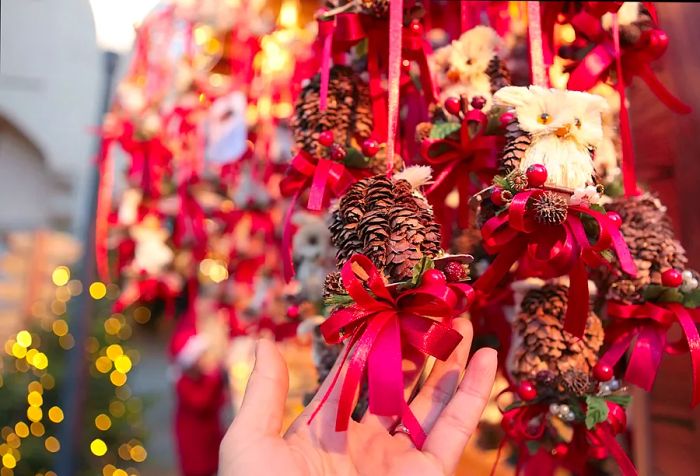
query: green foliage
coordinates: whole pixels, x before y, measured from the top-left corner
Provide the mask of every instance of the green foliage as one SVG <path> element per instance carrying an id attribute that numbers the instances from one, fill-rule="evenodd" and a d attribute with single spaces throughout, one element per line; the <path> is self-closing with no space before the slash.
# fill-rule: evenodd
<path id="1" fill-rule="evenodd" d="M 426 256 L 424 256 L 414 267 L 412 271 L 412 277 L 411 284 L 415 285 L 419 284 L 422 277 L 423 273 L 431 269 L 436 268 L 432 259 Z"/>
<path id="2" fill-rule="evenodd" d="M 437 122 L 432 126 L 430 133 L 430 138 L 435 139 L 443 139 L 460 130 L 462 124 L 453 122 Z"/>
<path id="3" fill-rule="evenodd" d="M 335 294 L 329 296 L 324 299 L 325 306 L 330 307 L 346 307 L 351 305 L 355 302 L 352 297 L 346 294 Z"/>
<path id="4" fill-rule="evenodd" d="M 344 162 L 344 166 L 351 168 L 366 168 L 370 165 L 370 160 L 359 150 L 353 147 L 347 147 Z"/>
<path id="5" fill-rule="evenodd" d="M 594 396 L 587 396 L 586 399 L 587 409 L 585 419 L 586 427 L 590 430 L 597 424 L 606 421 L 608 417 L 609 411 L 605 398 Z"/>

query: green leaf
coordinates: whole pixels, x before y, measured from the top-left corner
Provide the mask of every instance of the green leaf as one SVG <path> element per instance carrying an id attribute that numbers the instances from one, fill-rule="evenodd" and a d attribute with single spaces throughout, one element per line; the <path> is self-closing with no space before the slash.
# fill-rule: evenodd
<path id="1" fill-rule="evenodd" d="M 533 456 L 538 452 L 540 446 L 540 442 L 536 440 L 527 440 L 526 443 L 526 447 L 530 455 Z"/>
<path id="2" fill-rule="evenodd" d="M 597 424 L 607 420 L 609 411 L 607 404 L 604 398 L 593 396 L 587 396 L 586 399 L 587 408 L 585 420 L 586 427 L 590 430 Z"/>
<path id="3" fill-rule="evenodd" d="M 604 207 L 598 204 L 591 204 L 590 207 L 591 210 L 597 211 L 601 213 L 606 213 L 606 211 Z"/>
<path id="4" fill-rule="evenodd" d="M 452 122 L 439 122 L 435 123 L 431 129 L 430 138 L 435 139 L 443 139 L 447 137 L 453 133 L 461 129 L 461 124 Z"/>
<path id="5" fill-rule="evenodd" d="M 423 273 L 428 270 L 432 269 L 435 267 L 434 263 L 432 259 L 426 256 L 424 256 L 414 267 L 412 273 L 412 277 L 411 284 L 415 285 L 419 284 Z"/>
<path id="6" fill-rule="evenodd" d="M 688 308 L 694 309 L 695 308 L 700 307 L 700 288 L 696 288 L 688 293 L 686 293 L 684 298 L 683 305 Z"/>
<path id="7" fill-rule="evenodd" d="M 632 397 L 629 395 L 615 395 L 611 394 L 604 397 L 607 401 L 610 401 L 619 405 L 623 407 L 627 407 L 628 406 L 630 402 Z"/>
<path id="8" fill-rule="evenodd" d="M 651 284 L 645 287 L 643 291 L 643 296 L 645 300 L 650 301 L 656 301 L 663 292 L 665 288 L 663 286 Z"/>
<path id="9" fill-rule="evenodd" d="M 355 302 L 352 297 L 346 294 L 336 294 L 329 296 L 324 299 L 324 304 L 329 307 L 346 307 L 351 305 Z"/>
<path id="10" fill-rule="evenodd" d="M 684 297 L 680 290 L 676 288 L 665 288 L 658 298 L 658 302 L 682 303 L 684 301 Z"/>
<path id="11" fill-rule="evenodd" d="M 367 168 L 370 162 L 369 158 L 365 157 L 360 150 L 353 147 L 346 148 L 346 153 L 344 161 L 344 166 L 351 168 Z"/>
<path id="12" fill-rule="evenodd" d="M 493 182 L 496 185 L 500 187 L 505 189 L 508 187 L 509 183 L 507 177 L 503 177 L 498 175 L 494 177 Z"/>

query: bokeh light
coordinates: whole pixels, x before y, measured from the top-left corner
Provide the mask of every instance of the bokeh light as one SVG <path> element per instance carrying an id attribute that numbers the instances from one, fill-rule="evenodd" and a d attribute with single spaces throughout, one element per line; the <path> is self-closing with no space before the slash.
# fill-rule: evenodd
<path id="1" fill-rule="evenodd" d="M 92 298 L 96 300 L 99 300 L 105 297 L 107 293 L 107 288 L 104 283 L 97 281 L 99 282 L 93 282 L 89 287 L 89 293 Z"/>
<path id="2" fill-rule="evenodd" d="M 106 454 L 107 450 L 107 446 L 105 442 L 99 438 L 95 438 L 90 444 L 90 449 L 93 454 L 97 456 L 102 456 Z"/>
<path id="3" fill-rule="evenodd" d="M 64 266 L 59 266 L 53 270 L 52 275 L 52 280 L 55 286 L 64 286 L 69 282 L 70 278 L 70 271 L 68 267 Z"/>

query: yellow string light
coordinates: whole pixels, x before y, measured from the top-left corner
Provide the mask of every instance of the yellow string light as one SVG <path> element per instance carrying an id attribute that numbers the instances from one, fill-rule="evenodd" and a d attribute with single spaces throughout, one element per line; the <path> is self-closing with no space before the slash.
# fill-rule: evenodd
<path id="1" fill-rule="evenodd" d="M 18 332 L 16 336 L 16 343 L 25 348 L 28 348 L 32 343 L 32 337 L 30 333 L 26 330 L 21 330 L 23 331 Z"/>
<path id="2" fill-rule="evenodd" d="M 95 438 L 90 444 L 90 449 L 93 454 L 97 456 L 102 456 L 106 454 L 107 450 L 107 446 L 105 442 L 99 438 Z"/>
<path id="3" fill-rule="evenodd" d="M 109 359 L 113 361 L 114 361 L 120 356 L 124 354 L 122 347 L 118 344 L 111 344 L 106 350 L 106 354 Z"/>
<path id="4" fill-rule="evenodd" d="M 147 457 L 147 451 L 143 446 L 139 445 L 135 445 L 130 449 L 129 453 L 132 460 L 139 463 L 145 461 Z"/>
<path id="5" fill-rule="evenodd" d="M 105 297 L 107 293 L 107 289 L 105 283 L 99 282 L 93 282 L 89 287 L 89 293 L 92 298 L 96 300 L 99 300 Z"/>
<path id="6" fill-rule="evenodd" d="M 127 375 L 122 373 L 117 370 L 115 370 L 111 372 L 110 376 L 110 380 L 113 385 L 117 387 L 121 386 L 125 384 L 127 380 Z"/>
<path id="7" fill-rule="evenodd" d="M 5 468 L 12 469 L 16 467 L 16 460 L 12 454 L 8 453 L 7 453 L 3 455 L 2 459 L 2 463 Z"/>
<path id="8" fill-rule="evenodd" d="M 39 352 L 34 357 L 32 361 L 32 365 L 36 368 L 40 370 L 45 370 L 48 366 L 48 358 L 45 353 Z"/>
<path id="9" fill-rule="evenodd" d="M 120 355 L 115 359 L 114 364 L 115 369 L 121 373 L 126 374 L 130 371 L 132 367 L 132 363 L 129 357 L 125 355 Z"/>
<path id="10" fill-rule="evenodd" d="M 58 439 L 52 436 L 49 436 L 45 441 L 45 447 L 49 452 L 54 453 L 58 452 L 60 449 L 60 443 Z"/>
<path id="11" fill-rule="evenodd" d="M 27 409 L 27 417 L 30 421 L 34 422 L 38 422 L 42 419 L 43 415 L 43 411 L 39 407 L 31 406 Z"/>
<path id="12" fill-rule="evenodd" d="M 35 391 L 33 391 L 28 394 L 27 399 L 28 402 L 30 406 L 37 407 L 41 406 L 43 404 L 43 400 L 42 396 L 39 392 Z"/>
<path id="13" fill-rule="evenodd" d="M 62 422 L 64 418 L 64 414 L 61 408 L 57 406 L 54 406 L 49 409 L 48 414 L 49 419 L 54 423 L 58 423 Z"/>
<path id="14" fill-rule="evenodd" d="M 70 271 L 68 267 L 64 266 L 59 266 L 53 270 L 52 275 L 52 282 L 57 286 L 64 286 L 69 282 L 70 278 Z"/>
<path id="15" fill-rule="evenodd" d="M 123 416 L 126 412 L 126 408 L 123 402 L 117 400 L 113 400 L 109 405 L 109 411 L 113 416 L 118 418 Z"/>
<path id="16" fill-rule="evenodd" d="M 29 429 L 28 425 L 24 422 L 18 422 L 15 426 L 14 428 L 15 434 L 22 438 L 25 438 L 29 436 Z"/>
<path id="17" fill-rule="evenodd" d="M 45 433 L 45 429 L 44 425 L 40 422 L 33 422 L 30 426 L 30 430 L 32 435 L 36 437 L 40 437 L 44 435 Z"/>
<path id="18" fill-rule="evenodd" d="M 96 428 L 102 431 L 106 431 L 109 430 L 112 424 L 111 419 L 107 415 L 103 413 L 104 414 L 99 414 L 95 419 L 95 424 Z"/>
<path id="19" fill-rule="evenodd" d="M 62 319 L 58 319 L 52 323 L 52 330 L 55 335 L 60 337 L 66 335 L 68 332 L 68 325 L 66 321 Z"/>
<path id="20" fill-rule="evenodd" d="M 112 362 L 108 357 L 102 356 L 97 358 L 95 362 L 95 366 L 99 372 L 103 373 L 107 373 L 111 370 L 112 366 Z"/>

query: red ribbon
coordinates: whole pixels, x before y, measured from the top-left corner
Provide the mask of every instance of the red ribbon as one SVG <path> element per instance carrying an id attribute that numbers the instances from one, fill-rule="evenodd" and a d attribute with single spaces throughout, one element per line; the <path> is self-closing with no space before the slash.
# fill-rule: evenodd
<path id="1" fill-rule="evenodd" d="M 292 201 L 286 213 L 283 225 L 283 236 L 282 245 L 284 276 L 288 282 L 294 274 L 291 255 L 292 232 L 291 227 L 291 218 L 295 205 L 304 191 L 308 188 L 309 192 L 307 207 L 311 210 L 320 211 L 329 191 L 335 197 L 342 195 L 357 179 L 347 170 L 343 164 L 322 158 L 315 158 L 302 149 L 292 160 L 288 167 L 287 174 L 280 183 L 280 189 L 283 196 L 292 197 Z"/>
<path id="2" fill-rule="evenodd" d="M 543 190 L 528 190 L 515 195 L 507 211 L 490 219 L 482 226 L 483 245 L 488 254 L 499 254 L 486 271 L 476 282 L 474 287 L 485 292 L 492 291 L 518 259 L 525 258 L 530 266 L 543 278 L 552 278 L 568 274 L 570 279 L 567 310 L 564 329 L 575 336 L 582 337 L 585 330 L 588 314 L 589 297 L 586 266 L 595 267 L 608 264 L 601 252 L 608 249 L 615 250 L 621 269 L 632 276 L 636 275 L 636 267 L 625 242 L 617 227 L 605 214 L 580 206 L 569 206 L 566 221 L 557 226 L 539 224 L 527 213 L 529 200 L 541 194 Z M 600 235 L 594 244 L 589 241 L 581 220 L 583 214 L 595 221 Z"/>
<path id="3" fill-rule="evenodd" d="M 611 342 L 611 346 L 599 361 L 613 367 L 627 351 L 632 349 L 624 379 L 650 392 L 664 353 L 674 355 L 690 352 L 693 374 L 692 407 L 700 403 L 700 335 L 696 326 L 700 321 L 700 312 L 696 309 L 688 309 L 677 303 L 647 303 L 636 305 L 632 304 L 628 305 L 613 301 L 607 304 L 607 313 L 613 320 L 606 332 L 606 336 Z M 666 340 L 668 332 L 673 323 L 678 323 L 682 329 L 685 339 L 670 343 Z"/>
<path id="4" fill-rule="evenodd" d="M 342 365 L 347 361 L 347 372 L 341 390 L 336 421 L 336 431 L 345 431 L 348 427 L 355 397 L 365 371 L 368 379 L 369 401 L 369 411 L 376 415 L 401 417 L 403 424 L 409 429 L 410 437 L 417 448 L 421 448 L 426 436 L 404 398 L 404 383 L 402 367 L 402 348 L 407 346 L 444 361 L 451 354 L 463 337 L 446 323 L 434 319 L 448 320 L 462 313 L 471 301 L 473 294 L 472 288 L 464 284 L 435 284 L 404 291 L 395 298 L 386 286 L 380 273 L 370 260 L 364 255 L 354 255 L 343 267 L 341 271 L 344 286 L 355 302 L 352 306 L 334 311 L 320 327 L 325 339 L 330 345 L 348 341 Z M 327 400 L 340 375 L 340 368 L 334 376 L 331 384 L 311 420 Z M 359 267 L 369 278 L 363 283 L 355 274 L 353 266 Z"/>
<path id="5" fill-rule="evenodd" d="M 469 227 L 469 197 L 481 189 L 480 185 L 491 182 L 496 169 L 496 160 L 497 140 L 495 136 L 485 136 L 484 134 L 488 120 L 487 116 L 480 110 L 471 110 L 465 115 L 459 134 L 459 141 L 448 139 L 425 139 L 421 145 L 421 157 L 434 168 L 436 175 L 434 182 L 426 192 L 435 210 L 435 214 L 443 227 L 443 235 L 452 225 L 446 222 L 447 215 L 445 200 L 448 194 L 456 188 L 459 194 L 458 219 L 459 226 L 463 229 Z M 471 173 L 476 174 L 482 183 L 477 185 L 471 179 Z M 473 136 L 469 125 L 476 125 Z"/>
<path id="6" fill-rule="evenodd" d="M 175 222 L 173 234 L 173 241 L 176 247 L 182 247 L 188 244 L 192 247 L 193 256 L 198 260 L 205 259 L 207 252 L 207 245 L 208 237 L 205 228 L 205 212 L 199 203 L 189 190 L 190 184 L 196 183 L 196 178 L 192 177 L 178 186 L 178 193 L 180 200 L 180 209 L 175 218 Z"/>

